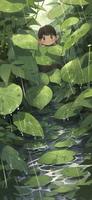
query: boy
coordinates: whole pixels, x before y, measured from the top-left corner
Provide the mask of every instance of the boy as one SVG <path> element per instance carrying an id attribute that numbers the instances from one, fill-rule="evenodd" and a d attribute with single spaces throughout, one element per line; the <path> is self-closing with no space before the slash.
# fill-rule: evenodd
<path id="1" fill-rule="evenodd" d="M 41 27 L 38 32 L 38 44 L 42 46 L 52 46 L 56 45 L 59 38 L 56 32 L 56 31 L 53 26 L 49 25 L 44 25 L 46 26 Z M 53 63 L 52 65 L 38 65 L 40 72 L 48 72 L 58 67 L 57 64 Z"/>
<path id="2" fill-rule="evenodd" d="M 42 27 L 41 27 L 38 32 L 38 43 L 41 45 L 49 46 L 54 45 L 57 43 L 58 39 L 58 37 L 55 29 L 53 29 L 55 28 L 50 25 L 46 25 Z"/>

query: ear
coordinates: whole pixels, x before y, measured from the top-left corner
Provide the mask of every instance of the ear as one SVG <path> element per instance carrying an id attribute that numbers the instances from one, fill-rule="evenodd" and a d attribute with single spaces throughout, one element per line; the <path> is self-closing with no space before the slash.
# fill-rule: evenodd
<path id="1" fill-rule="evenodd" d="M 58 41 L 59 37 L 59 35 L 56 36 L 56 41 Z"/>

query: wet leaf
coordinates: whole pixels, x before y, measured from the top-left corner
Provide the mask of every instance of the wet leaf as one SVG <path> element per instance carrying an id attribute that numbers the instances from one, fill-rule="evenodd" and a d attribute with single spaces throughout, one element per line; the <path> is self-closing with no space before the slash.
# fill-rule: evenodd
<path id="1" fill-rule="evenodd" d="M 45 136 L 43 134 L 43 130 L 40 124 L 36 118 L 30 114 L 28 113 L 22 112 L 18 112 L 18 114 L 15 114 L 13 117 L 13 122 L 16 127 L 17 125 L 18 130 L 21 130 L 19 131 L 30 135 L 41 137 Z"/>
<path id="2" fill-rule="evenodd" d="M 86 5 L 89 3 L 85 0 L 64 0 L 64 3 L 68 4 L 77 5 L 81 5 L 79 6 Z"/>
<path id="3" fill-rule="evenodd" d="M 69 36 L 68 39 L 66 39 L 64 46 L 64 50 L 66 50 L 70 48 L 79 41 L 79 39 L 83 38 L 83 36 L 87 34 L 91 28 L 91 25 L 88 23 L 86 23 L 84 24 Z"/>
<path id="4" fill-rule="evenodd" d="M 73 160 L 73 156 L 76 154 L 72 151 L 68 150 L 59 150 L 55 151 L 51 151 L 44 154 L 40 157 L 39 162 L 43 164 L 65 164 Z"/>
<path id="5" fill-rule="evenodd" d="M 38 43 L 35 37 L 30 34 L 15 34 L 17 35 L 13 35 L 12 40 L 14 44 L 15 45 L 21 48 L 26 49 L 37 50 L 38 48 Z"/>
<path id="6" fill-rule="evenodd" d="M 33 188 L 37 188 L 47 185 L 49 182 L 50 184 L 51 178 L 49 176 L 43 175 L 45 176 L 34 176 L 32 177 L 23 184 L 27 185 L 31 185 L 29 186 Z"/>
<path id="7" fill-rule="evenodd" d="M 59 69 L 55 69 L 57 70 L 54 70 L 54 72 L 52 72 L 49 74 L 50 82 L 60 84 L 61 82 L 61 74 Z"/>
<path id="8" fill-rule="evenodd" d="M 85 82 L 83 75 L 82 69 L 80 64 L 80 60 L 77 58 L 73 60 L 72 60 L 65 64 L 61 70 L 61 77 L 63 80 L 72 84 L 81 84 Z"/>
<path id="9" fill-rule="evenodd" d="M 72 101 L 71 103 L 70 101 L 70 103 L 65 104 L 59 108 L 58 109 L 55 114 L 54 117 L 57 119 L 66 119 L 74 116 L 78 114 L 79 110 L 79 107 L 75 106 Z"/>
<path id="10" fill-rule="evenodd" d="M 1 156 L 2 161 L 6 161 L 6 162 L 9 166 L 11 170 L 16 169 L 18 170 L 27 172 L 27 166 L 23 159 L 20 158 L 19 154 L 15 149 L 10 146 L 7 145 L 3 148 Z"/>
<path id="11" fill-rule="evenodd" d="M 48 85 L 49 83 L 49 77 L 46 73 L 42 73 L 41 71 L 40 76 L 40 84 L 44 85 Z"/>
<path id="12" fill-rule="evenodd" d="M 28 90 L 26 94 L 26 97 L 29 104 L 40 109 L 42 109 L 51 101 L 53 94 L 51 89 L 47 86 L 42 86 L 44 87 L 33 87 Z"/>
<path id="13" fill-rule="evenodd" d="M 49 46 L 47 50 L 47 52 L 53 55 L 61 56 L 62 54 L 62 47 L 60 45 L 56 45 L 54 46 Z"/>
<path id="14" fill-rule="evenodd" d="M 66 167 L 68 168 L 64 168 L 62 172 L 64 176 L 69 177 L 78 177 L 83 176 L 87 173 L 85 172 L 84 171 L 82 167 Z"/>
<path id="15" fill-rule="evenodd" d="M 77 144 L 76 143 L 74 140 L 70 139 L 71 140 L 67 139 L 66 140 L 57 142 L 55 145 L 55 147 L 59 148 L 64 147 L 70 147 Z"/>
<path id="16" fill-rule="evenodd" d="M 24 2 L 22 3 L 18 3 L 20 2 L 16 3 L 16 2 L 12 3 L 11 1 L 5 0 L 0 0 L 0 11 L 5 12 L 11 13 L 16 12 L 17 12 L 21 11 L 24 7 L 25 6 Z"/>
<path id="17" fill-rule="evenodd" d="M 76 99 L 74 103 L 75 106 L 82 106 L 87 107 L 91 107 L 91 102 L 88 100 L 92 100 L 89 98 L 92 98 L 92 88 L 89 88 L 87 89 L 82 92 L 81 93 Z M 87 103 L 87 101 L 88 101 L 88 102 Z"/>
<path id="18" fill-rule="evenodd" d="M 68 184 L 64 184 L 66 185 L 63 185 L 57 189 L 54 190 L 54 192 L 62 193 L 66 193 L 71 191 L 75 191 L 73 190 L 77 189 L 75 185 Z"/>
<path id="19" fill-rule="evenodd" d="M 0 114 L 3 115 L 9 114 L 15 111 L 18 106 L 19 108 L 20 103 L 21 105 L 22 99 L 22 91 L 20 87 L 21 86 L 19 86 L 15 84 L 10 84 L 9 86 L 5 87 L 0 87 L 0 106 L 1 104 L 0 109 Z"/>
<path id="20" fill-rule="evenodd" d="M 43 55 L 39 55 L 41 56 L 37 56 L 35 57 L 36 59 L 37 64 L 42 65 L 43 65 L 44 68 L 44 65 L 50 65 L 53 63 L 53 58 L 52 60 L 49 56 Z M 45 66 L 45 67 L 46 67 L 47 66 Z"/>
<path id="21" fill-rule="evenodd" d="M 65 19 L 61 26 L 61 31 L 63 28 L 63 30 L 68 28 L 73 25 L 74 25 L 79 22 L 79 19 L 76 17 L 70 17 L 66 19 Z"/>
<path id="22" fill-rule="evenodd" d="M 69 6 L 62 3 L 60 4 L 58 4 L 53 7 L 48 13 L 48 15 L 47 15 L 49 19 L 52 19 L 57 18 L 62 15 L 66 13 L 65 12 L 69 7 Z"/>
<path id="23" fill-rule="evenodd" d="M 13 66 L 14 65 L 8 64 L 4 64 L 0 65 L 0 76 L 5 83 L 6 86 L 8 83 L 11 72 L 11 70 Z"/>

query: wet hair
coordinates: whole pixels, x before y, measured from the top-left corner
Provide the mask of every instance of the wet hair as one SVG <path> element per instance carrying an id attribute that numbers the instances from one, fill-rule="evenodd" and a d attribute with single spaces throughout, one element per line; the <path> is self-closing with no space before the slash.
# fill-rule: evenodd
<path id="1" fill-rule="evenodd" d="M 44 25 L 46 26 L 41 27 L 38 32 L 38 38 L 41 39 L 43 38 L 43 35 L 50 35 L 53 36 L 51 35 L 57 36 L 56 30 L 55 30 L 53 26 L 49 25 Z"/>

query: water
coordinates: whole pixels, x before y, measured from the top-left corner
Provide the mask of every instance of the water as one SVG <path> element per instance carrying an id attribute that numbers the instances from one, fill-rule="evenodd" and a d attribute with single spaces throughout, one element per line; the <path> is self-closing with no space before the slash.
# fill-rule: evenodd
<path id="1" fill-rule="evenodd" d="M 72 137 L 71 130 L 72 126 L 74 129 L 74 124 L 70 123 L 70 121 L 63 122 L 57 122 L 53 120 L 49 117 L 51 119 L 45 120 L 49 122 L 47 127 L 47 123 L 45 126 L 45 121 L 43 122 L 41 118 L 40 119 L 44 125 L 43 127 L 45 132 L 45 138 L 46 139 L 37 141 L 37 140 L 28 143 L 26 147 L 25 146 L 28 156 L 29 175 L 22 180 L 20 178 L 19 184 L 20 185 L 16 187 L 17 189 L 16 198 L 20 200 L 26 199 L 37 200 L 85 200 L 88 198 L 87 195 L 87 190 L 89 196 L 89 200 L 92 200 L 91 189 L 91 174 L 92 170 L 91 165 L 92 163 L 90 149 L 88 154 L 86 151 L 88 151 L 85 141 L 88 140 L 86 137 L 80 137 L 76 138 Z M 74 154 L 73 158 L 68 161 L 67 155 L 65 155 L 65 163 L 57 160 L 52 162 L 51 161 L 53 155 L 52 155 L 50 160 L 49 153 L 48 155 L 43 162 L 43 163 L 39 162 L 40 159 L 44 154 L 56 151 L 60 152 L 65 150 L 68 154 L 68 151 L 75 153 Z M 67 141 L 67 140 L 72 142 L 70 144 L 66 143 L 61 147 L 55 147 L 61 144 L 57 142 Z M 31 145 L 29 144 L 35 144 L 31 147 L 30 148 Z M 24 183 L 25 186 L 21 185 Z"/>

